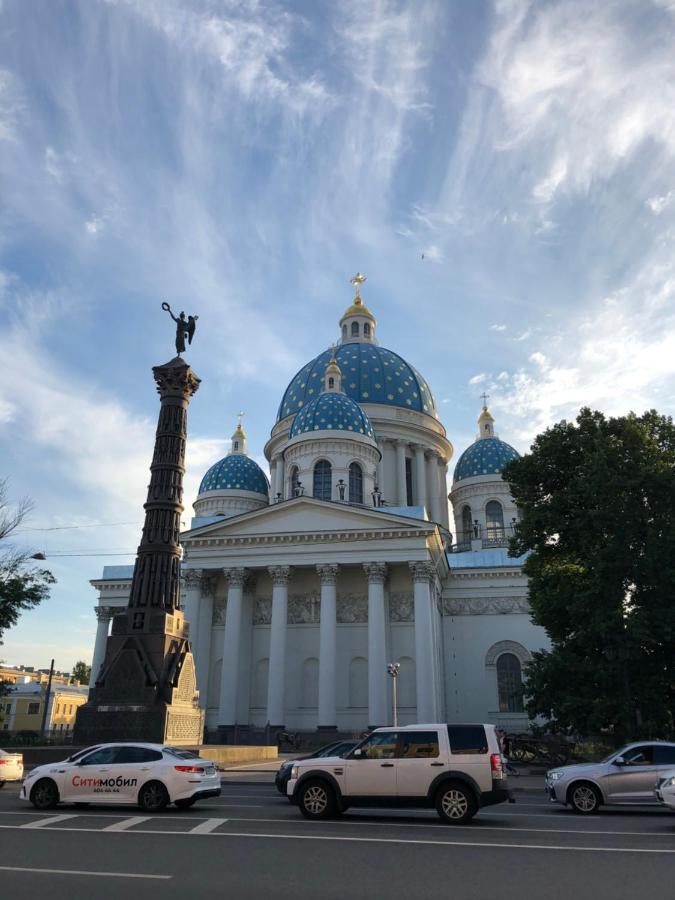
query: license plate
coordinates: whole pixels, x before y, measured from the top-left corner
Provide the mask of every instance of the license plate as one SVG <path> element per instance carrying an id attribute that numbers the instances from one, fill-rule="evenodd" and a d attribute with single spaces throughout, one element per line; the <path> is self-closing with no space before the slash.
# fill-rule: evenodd
<path id="1" fill-rule="evenodd" d="M 210 775 L 214 774 L 215 772 L 215 767 L 213 766 L 209 766 L 211 767 L 206 767 L 204 770 L 205 774 Z"/>

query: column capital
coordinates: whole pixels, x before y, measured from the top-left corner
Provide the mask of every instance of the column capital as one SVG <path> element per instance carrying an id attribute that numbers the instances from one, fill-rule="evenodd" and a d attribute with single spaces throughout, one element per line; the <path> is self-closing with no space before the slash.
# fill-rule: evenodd
<path id="1" fill-rule="evenodd" d="M 410 445 L 412 450 L 417 454 L 423 453 L 427 450 L 424 445 L 419 443 L 411 443 Z"/>
<path id="2" fill-rule="evenodd" d="M 381 562 L 376 562 L 372 563 L 364 563 L 363 568 L 367 575 L 369 583 L 384 583 L 386 575 L 387 567 L 385 563 Z"/>
<path id="3" fill-rule="evenodd" d="M 197 588 L 201 586 L 203 573 L 203 569 L 186 569 L 181 573 L 181 577 L 184 582 L 187 589 Z"/>
<path id="4" fill-rule="evenodd" d="M 95 606 L 94 610 L 96 617 L 99 622 L 109 622 L 115 614 L 116 607 L 104 606 Z M 120 607 L 121 612 L 125 607 Z"/>
<path id="5" fill-rule="evenodd" d="M 316 570 L 320 577 L 321 585 L 334 585 L 336 582 L 339 569 L 339 565 L 335 564 L 328 564 L 324 565 L 317 565 Z"/>
<path id="6" fill-rule="evenodd" d="M 222 570 L 223 574 L 228 581 L 230 587 L 242 587 L 247 576 L 247 569 L 240 567 L 235 567 L 231 568 L 225 568 Z"/>
<path id="7" fill-rule="evenodd" d="M 403 448 L 407 447 L 409 443 L 408 441 L 404 439 L 398 438 L 393 441 L 397 448 L 398 447 L 403 447 Z"/>
<path id="8" fill-rule="evenodd" d="M 281 586 L 287 585 L 290 576 L 291 568 L 290 566 L 271 566 L 267 568 L 274 585 Z"/>
<path id="9" fill-rule="evenodd" d="M 440 454 L 436 450 L 432 449 L 425 449 L 425 455 L 426 459 L 432 461 L 440 458 Z"/>
<path id="10" fill-rule="evenodd" d="M 429 561 L 420 561 L 418 562 L 409 562 L 409 566 L 412 573 L 413 579 L 416 582 L 429 582 L 435 578 L 436 572 L 434 564 Z"/>

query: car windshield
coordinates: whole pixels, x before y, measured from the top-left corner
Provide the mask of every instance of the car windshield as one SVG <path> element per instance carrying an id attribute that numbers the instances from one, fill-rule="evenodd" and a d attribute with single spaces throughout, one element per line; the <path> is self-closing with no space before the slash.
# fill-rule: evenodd
<path id="1" fill-rule="evenodd" d="M 175 757 L 183 759 L 198 759 L 199 755 L 193 751 L 186 748 L 179 748 L 166 746 L 163 747 L 163 751 Z"/>
<path id="2" fill-rule="evenodd" d="M 101 745 L 94 745 L 78 751 L 69 757 L 68 756 L 67 762 L 73 762 L 77 760 L 86 754 L 93 751 L 97 749 Z"/>

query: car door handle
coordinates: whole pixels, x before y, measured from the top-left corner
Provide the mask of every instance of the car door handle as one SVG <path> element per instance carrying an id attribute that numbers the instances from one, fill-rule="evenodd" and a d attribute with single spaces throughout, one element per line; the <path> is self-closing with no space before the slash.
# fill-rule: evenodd
<path id="1" fill-rule="evenodd" d="M 102 768 L 98 770 L 101 772 L 107 772 L 110 770 L 107 768 Z"/>
<path id="2" fill-rule="evenodd" d="M 394 764 L 392 763 L 383 763 L 382 762 L 381 767 L 394 767 Z"/>
<path id="3" fill-rule="evenodd" d="M 436 767 L 441 767 L 445 764 L 441 762 L 433 762 L 429 765 Z"/>
<path id="4" fill-rule="evenodd" d="M 142 767 L 141 766 L 140 771 L 149 771 L 150 769 L 150 767 Z"/>

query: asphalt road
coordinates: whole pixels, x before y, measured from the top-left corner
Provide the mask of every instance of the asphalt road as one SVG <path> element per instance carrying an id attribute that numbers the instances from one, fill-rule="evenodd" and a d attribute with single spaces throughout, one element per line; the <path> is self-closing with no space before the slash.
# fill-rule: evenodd
<path id="1" fill-rule="evenodd" d="M 46 895 L 50 900 L 86 898 L 228 898 L 393 898 L 518 899 L 570 900 L 672 896 L 675 867 L 675 815 L 656 808 L 611 809 L 586 819 L 549 805 L 542 794 L 519 794 L 518 803 L 483 809 L 468 827 L 444 826 L 433 813 L 350 811 L 340 819 L 320 824 L 307 822 L 271 785 L 223 783 L 223 794 L 183 812 L 173 809 L 150 817 L 131 807 L 77 809 L 63 805 L 51 813 L 39 813 L 18 799 L 18 787 L 8 785 L 0 793 L 0 896 L 20 900 Z"/>

